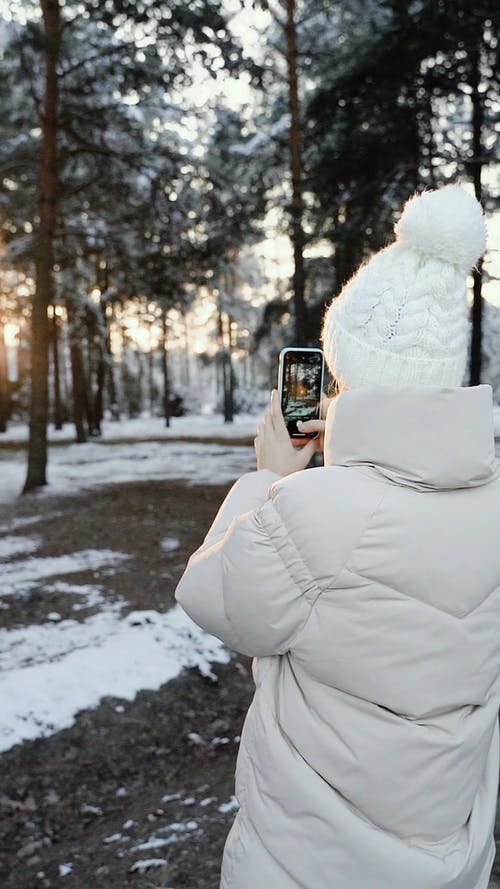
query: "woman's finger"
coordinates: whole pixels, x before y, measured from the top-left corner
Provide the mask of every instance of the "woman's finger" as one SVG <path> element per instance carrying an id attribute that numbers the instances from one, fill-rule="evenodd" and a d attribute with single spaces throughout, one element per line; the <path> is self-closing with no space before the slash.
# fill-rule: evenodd
<path id="1" fill-rule="evenodd" d="M 298 421 L 297 426 L 301 432 L 313 433 L 314 432 L 323 432 L 325 429 L 325 421 L 320 419 L 316 420 L 312 420 L 304 421 Z"/>
<path id="2" fill-rule="evenodd" d="M 273 389 L 271 395 L 271 407 L 270 411 L 273 427 L 276 434 L 279 437 L 284 441 L 289 439 L 288 431 L 283 416 L 278 393 L 276 389 Z"/>

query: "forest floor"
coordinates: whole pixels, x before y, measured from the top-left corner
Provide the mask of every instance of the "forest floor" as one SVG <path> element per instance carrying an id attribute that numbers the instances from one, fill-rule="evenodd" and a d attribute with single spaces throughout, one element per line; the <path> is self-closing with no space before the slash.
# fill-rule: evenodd
<path id="1" fill-rule="evenodd" d="M 252 694 L 250 663 L 244 658 L 221 656 L 211 668 L 186 668 L 169 680 L 127 696 L 105 695 L 98 704 L 81 710 L 66 728 L 44 726 L 45 736 L 15 744 L 0 755 L 0 884 L 3 889 L 35 889 L 65 885 L 83 889 L 217 889 L 222 848 L 237 807 L 233 794 L 234 768 L 243 719 Z M 143 611 L 152 615 L 173 614 L 173 593 L 188 556 L 200 543 L 229 485 L 194 484 L 172 479 L 143 480 L 101 485 L 90 490 L 81 487 L 73 494 L 32 495 L 0 504 L 0 530 L 7 532 L 11 554 L 7 566 L 27 564 L 26 554 L 36 533 L 36 560 L 40 576 L 29 586 L 29 594 L 5 599 L 0 614 L 4 634 L 35 626 L 47 628 L 47 645 L 53 645 L 57 628 L 88 625 L 108 608 L 111 618 L 119 602 L 120 618 Z M 54 577 L 39 567 L 73 553 L 98 551 L 127 555 L 127 559 L 71 567 L 70 584 L 54 583 Z M 88 678 L 81 674 L 74 685 L 76 699 Z M 491 888 L 500 886 L 500 869 L 498 865 Z"/>
<path id="2" fill-rule="evenodd" d="M 233 777 L 240 731 L 252 691 L 249 661 L 235 657 L 230 663 L 213 666 L 214 679 L 190 668 L 155 691 L 141 691 L 133 700 L 105 697 L 97 707 L 80 712 L 72 726 L 47 736 L 15 745 L 0 756 L 0 884 L 3 889 L 72 885 L 81 889 L 122 889 L 127 886 L 181 889 L 217 889 L 222 846 L 235 813 Z M 26 534 L 26 522 L 35 510 L 40 521 L 28 524 L 42 539 L 36 557 L 51 557 L 96 546 L 129 553 L 130 558 L 110 574 L 100 569 L 71 574 L 72 583 L 98 583 L 102 594 L 113 602 L 118 594 L 127 603 L 124 610 L 151 609 L 163 613 L 173 605 L 173 591 L 188 556 L 202 539 L 228 486 L 188 486 L 183 482 L 157 481 L 117 484 L 73 497 L 23 498 L 0 508 L 0 521 L 15 527 L 12 538 Z M 20 625 L 46 619 L 47 613 L 67 617 L 68 594 L 38 585 L 30 596 L 2 612 L 3 623 Z M 170 556 L 160 548 L 161 539 L 174 532 L 179 545 Z M 77 619 L 89 619 L 89 609 L 76 612 Z"/>

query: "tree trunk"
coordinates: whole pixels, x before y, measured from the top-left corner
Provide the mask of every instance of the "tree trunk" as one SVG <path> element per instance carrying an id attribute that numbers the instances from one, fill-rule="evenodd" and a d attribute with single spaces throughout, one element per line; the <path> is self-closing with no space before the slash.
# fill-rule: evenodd
<path id="1" fill-rule="evenodd" d="M 152 345 L 152 323 L 150 325 L 149 349 L 147 355 L 147 382 L 148 392 L 149 412 L 151 417 L 153 417 L 155 413 L 155 396 L 154 373 L 154 351 Z"/>
<path id="2" fill-rule="evenodd" d="M 71 383 L 70 362 L 68 362 L 69 352 L 68 319 L 66 317 L 66 323 L 61 325 L 59 332 L 59 341 L 60 373 L 62 390 L 63 412 L 63 421 L 67 423 L 70 419 L 69 406 L 71 402 Z"/>
<path id="3" fill-rule="evenodd" d="M 235 373 L 233 363 L 233 352 L 235 344 L 233 337 L 233 320 L 230 314 L 227 314 L 228 336 L 228 414 L 230 414 L 231 422 L 233 421 L 234 413 L 234 396 L 236 384 Z"/>
<path id="4" fill-rule="evenodd" d="M 54 306 L 54 311 L 52 319 L 52 339 L 53 361 L 53 377 L 54 399 L 54 423 L 56 431 L 63 429 L 63 416 L 61 392 L 60 367 L 59 354 L 59 323 Z"/>
<path id="5" fill-rule="evenodd" d="M 302 151 L 302 135 L 298 89 L 298 58 L 296 24 L 296 7 L 295 0 L 286 0 L 286 21 L 284 25 L 286 44 L 286 57 L 288 77 L 289 105 L 291 120 L 289 139 L 292 190 L 291 213 L 291 233 L 294 258 L 293 291 L 295 322 L 295 339 L 297 345 L 305 344 L 307 338 L 306 327 L 304 250 L 305 240 L 303 226 L 303 174 Z"/>
<path id="6" fill-rule="evenodd" d="M 183 316 L 184 338 L 184 384 L 187 389 L 189 389 L 191 383 L 190 366 L 190 351 L 189 332 L 187 318 L 186 314 L 184 312 Z"/>
<path id="7" fill-rule="evenodd" d="M 166 427 L 170 427 L 170 389 L 168 367 L 168 331 L 166 310 L 162 310 L 162 326 L 161 349 L 161 364 L 163 383 L 163 410 Z"/>
<path id="8" fill-rule="evenodd" d="M 84 364 L 76 315 L 69 298 L 66 302 L 68 325 L 71 367 L 72 375 L 73 417 L 75 426 L 77 443 L 85 443 L 87 439 L 86 421 L 88 417 L 88 398 Z"/>
<path id="9" fill-rule="evenodd" d="M 99 369 L 101 354 L 100 342 L 97 341 L 98 335 L 96 320 L 92 313 L 86 310 L 85 314 L 86 334 L 87 372 L 85 377 L 86 387 L 87 413 L 88 431 L 90 436 L 96 436 L 100 435 L 100 427 L 98 411 Z M 94 375 L 95 377 L 96 385 L 94 390 Z"/>
<path id="10" fill-rule="evenodd" d="M 27 476 L 24 488 L 24 492 L 46 485 L 48 400 L 48 374 L 50 331 L 47 309 L 53 295 L 53 245 L 56 221 L 58 190 L 57 167 L 57 137 L 58 91 L 57 64 L 60 35 L 60 13 L 59 0 L 41 0 L 45 46 L 45 80 L 44 103 L 42 118 L 42 148 L 38 202 L 39 224 L 37 236 L 35 267 L 35 291 L 32 308 L 31 329 L 31 382 L 30 421 Z"/>
<path id="11" fill-rule="evenodd" d="M 229 423 L 233 422 L 233 403 L 232 392 L 231 369 L 230 352 L 225 342 L 224 331 L 223 314 L 219 305 L 218 318 L 219 352 L 220 358 L 222 381 L 223 407 L 224 422 Z"/>
<path id="12" fill-rule="evenodd" d="M 106 360 L 104 352 L 105 344 L 100 341 L 98 348 L 99 348 L 96 377 L 96 391 L 94 403 L 94 418 L 95 428 L 94 433 L 101 435 L 101 425 L 104 415 L 104 391 L 106 376 Z"/>
<path id="13" fill-rule="evenodd" d="M 485 95 L 480 93 L 481 39 L 477 47 L 471 54 L 472 143 L 473 147 L 472 169 L 475 194 L 478 201 L 482 202 L 482 129 L 484 117 L 484 107 Z M 482 322 L 483 308 L 482 285 L 482 258 L 473 271 L 473 282 L 472 329 L 470 360 L 470 377 L 469 382 L 471 386 L 479 385 L 481 380 L 482 358 Z"/>
<path id="14" fill-rule="evenodd" d="M 135 355 L 135 359 L 137 366 L 138 394 L 139 393 L 138 403 L 135 416 L 139 415 L 143 412 L 146 401 L 147 392 L 145 392 L 147 385 L 144 381 L 144 377 L 145 375 L 144 370 L 143 353 L 137 348 Z"/>
<path id="15" fill-rule="evenodd" d="M 109 320 L 106 304 L 101 302 L 101 310 L 106 333 L 107 370 L 108 388 L 108 395 L 112 420 L 119 420 L 119 408 L 117 398 L 114 359 L 112 348 L 111 327 L 113 320 L 113 303 L 110 304 L 110 316 Z"/>
<path id="16" fill-rule="evenodd" d="M 6 432 L 9 415 L 9 386 L 8 377 L 7 356 L 5 338 L 5 332 L 4 325 L 0 323 L 0 433 Z"/>

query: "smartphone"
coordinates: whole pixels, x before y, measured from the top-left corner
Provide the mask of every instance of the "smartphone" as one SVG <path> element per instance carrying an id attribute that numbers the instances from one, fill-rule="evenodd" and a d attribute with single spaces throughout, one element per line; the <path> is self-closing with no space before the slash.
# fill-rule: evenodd
<path id="1" fill-rule="evenodd" d="M 305 439 L 317 437 L 317 433 L 308 433 L 300 432 L 297 427 L 297 421 L 302 421 L 320 418 L 324 376 L 324 360 L 322 351 L 317 348 L 310 348 L 290 347 L 282 350 L 279 357 L 278 390 L 283 415 L 290 437 L 294 439 Z"/>

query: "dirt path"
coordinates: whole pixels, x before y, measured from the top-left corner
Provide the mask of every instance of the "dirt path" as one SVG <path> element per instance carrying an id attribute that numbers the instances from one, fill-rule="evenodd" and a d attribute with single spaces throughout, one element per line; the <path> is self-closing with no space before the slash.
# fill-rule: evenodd
<path id="1" fill-rule="evenodd" d="M 133 702 L 106 697 L 98 708 L 81 712 L 73 726 L 50 737 L 19 745 L 0 756 L 0 884 L 3 889 L 27 889 L 65 885 L 85 889 L 122 889 L 127 886 L 149 889 L 217 889 L 222 845 L 234 815 L 233 774 L 241 726 L 252 692 L 250 664 L 237 656 L 228 665 L 215 667 L 216 681 L 204 678 L 195 670 L 188 670 L 156 692 L 141 692 Z M 97 583 L 111 602 L 122 596 L 128 609 L 168 610 L 184 561 L 201 540 L 227 488 L 158 482 L 108 486 L 74 498 L 30 497 L 0 509 L 1 524 L 37 515 L 39 520 L 12 533 L 41 535 L 42 545 L 35 555 L 56 556 L 87 548 L 107 548 L 128 553 L 132 558 L 109 574 L 104 569 L 71 576 L 80 583 Z M 46 621 L 48 611 L 75 618 L 66 597 L 41 586 L 0 613 L 0 620 L 9 627 Z M 171 553 L 162 552 L 161 542 L 166 536 L 178 539 L 180 545 Z M 84 619 L 93 611 L 82 607 L 77 619 Z"/>

